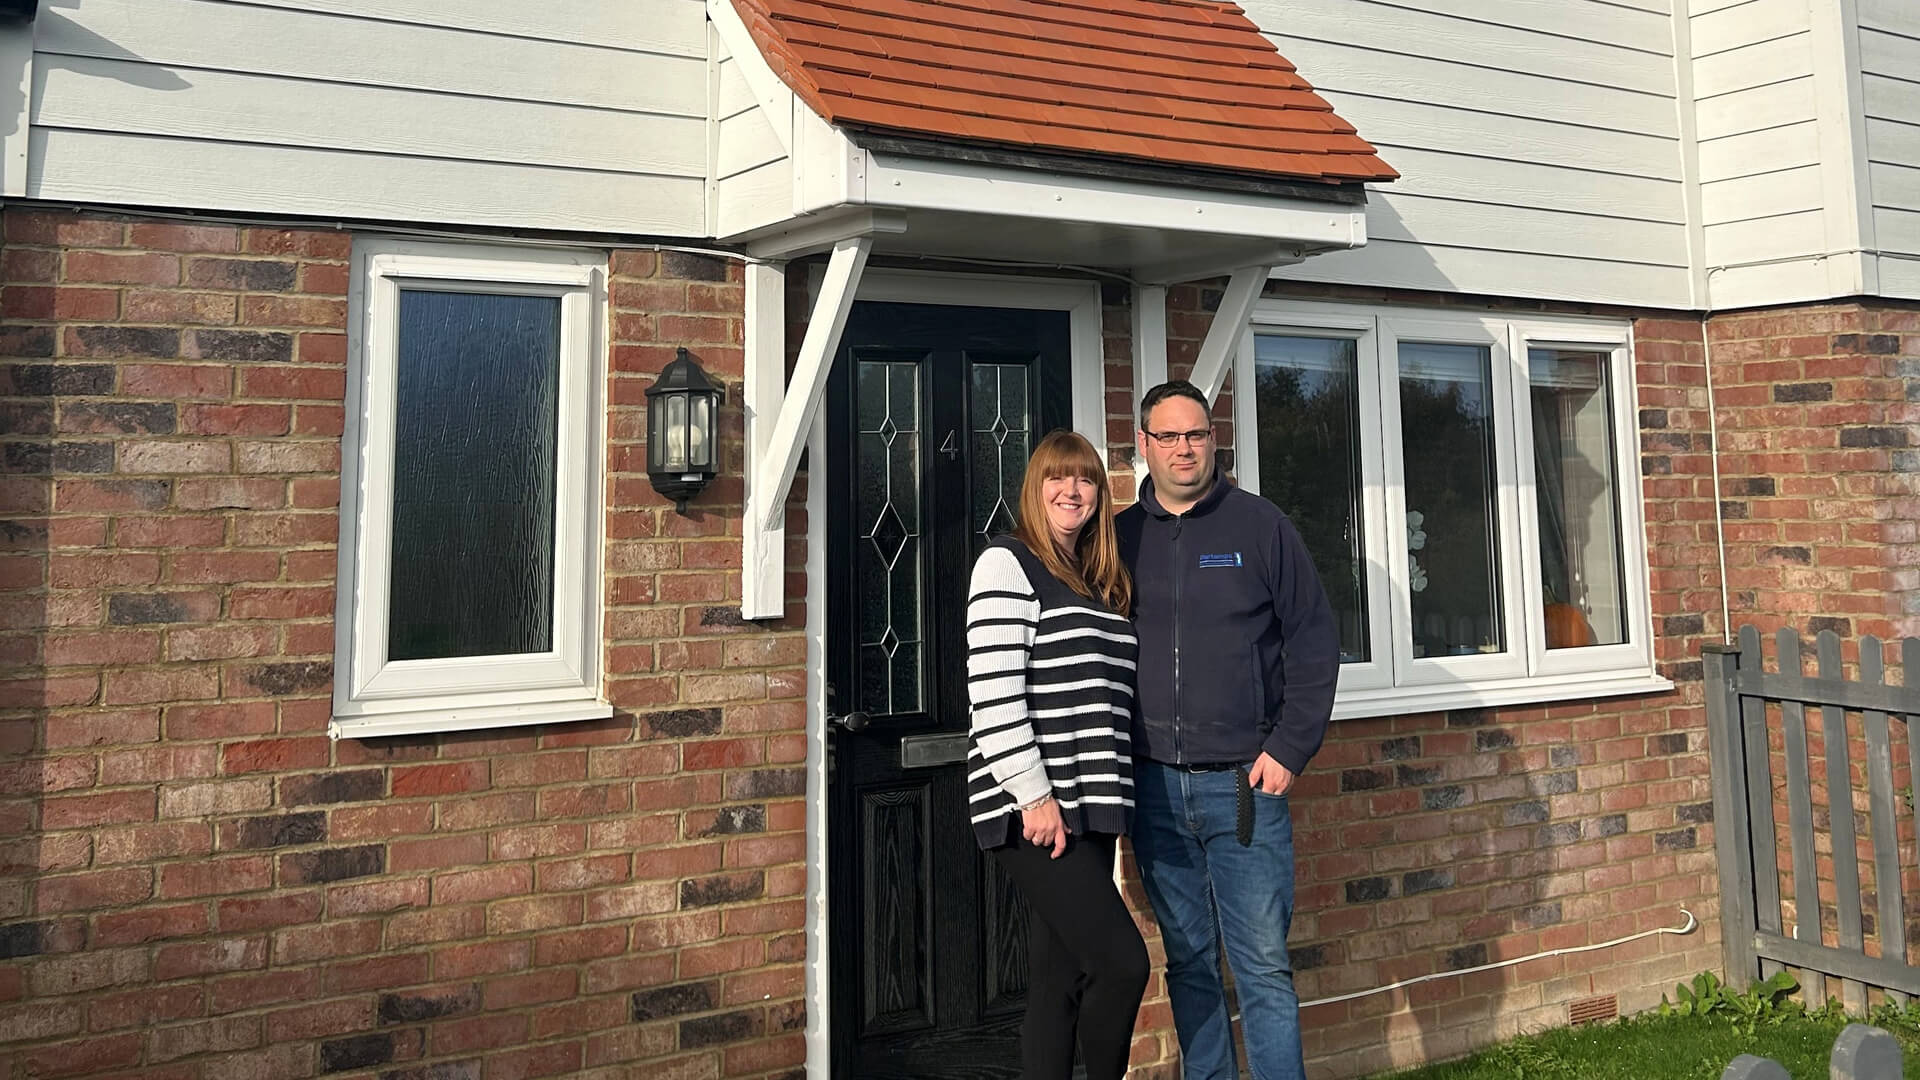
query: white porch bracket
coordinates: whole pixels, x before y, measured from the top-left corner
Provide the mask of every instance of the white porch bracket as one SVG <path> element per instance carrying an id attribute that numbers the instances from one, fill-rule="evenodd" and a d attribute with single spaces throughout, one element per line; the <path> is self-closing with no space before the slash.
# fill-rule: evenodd
<path id="1" fill-rule="evenodd" d="M 765 460 L 785 387 L 785 264 L 750 263 L 746 264 L 744 403 L 746 418 L 746 500 L 742 536 L 742 617 L 748 619 L 779 618 L 784 612 L 784 524 L 775 530 L 756 527 L 766 517 L 767 497 L 753 468 Z"/>
<path id="2" fill-rule="evenodd" d="M 1234 270 L 1202 345 L 1189 379 L 1211 404 L 1223 385 L 1233 357 L 1242 340 L 1253 310 L 1271 270 L 1268 264 L 1241 267 Z"/>
<path id="3" fill-rule="evenodd" d="M 755 456 L 747 464 L 749 476 L 749 508 L 744 530 L 764 533 L 783 532 L 785 503 L 809 431 L 823 399 L 829 370 L 871 249 L 870 236 L 846 237 L 834 244 L 798 355 L 791 383 L 778 398 L 778 408 L 763 446 L 749 442 Z M 748 400 L 768 403 L 758 384 L 766 381 L 764 353 L 750 344 Z M 762 537 L 762 542 L 778 545 L 785 537 Z"/>
<path id="4" fill-rule="evenodd" d="M 1138 405 L 1149 389 L 1168 379 L 1167 339 L 1167 289 L 1163 286 L 1140 284 L 1132 288 L 1132 339 L 1134 380 L 1133 397 L 1129 410 L 1133 426 L 1138 428 L 1137 413 Z M 1139 483 L 1145 479 L 1145 462 L 1136 448 L 1134 454 L 1134 469 L 1137 492 Z"/>

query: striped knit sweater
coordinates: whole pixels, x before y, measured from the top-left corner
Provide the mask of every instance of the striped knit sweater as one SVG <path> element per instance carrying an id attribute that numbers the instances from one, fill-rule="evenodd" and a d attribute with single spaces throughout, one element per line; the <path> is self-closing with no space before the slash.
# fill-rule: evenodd
<path id="1" fill-rule="evenodd" d="M 1050 793 L 1056 798 L 1070 833 L 1124 833 L 1129 826 L 1133 799 L 1130 736 L 1137 643 L 1130 620 L 1082 597 L 1052 575 L 1019 540 L 1002 536 L 984 550 L 973 570 L 967 620 L 969 694 L 972 706 L 967 759 L 970 815 L 981 848 L 999 847 L 1009 839 L 1008 814 Z"/>

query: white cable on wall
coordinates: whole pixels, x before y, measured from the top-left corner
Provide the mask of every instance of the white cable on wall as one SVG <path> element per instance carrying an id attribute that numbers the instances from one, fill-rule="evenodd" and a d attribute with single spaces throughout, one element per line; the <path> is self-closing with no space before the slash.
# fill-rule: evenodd
<path id="1" fill-rule="evenodd" d="M 1686 916 L 1686 923 L 1681 927 L 1661 927 L 1604 942 L 1575 947 L 1566 947 L 1467 968 L 1433 973 L 1403 980 L 1375 988 L 1307 1001 L 1300 1002 L 1301 1008 L 1346 1001 L 1389 991 L 1440 978 L 1466 975 L 1515 965 L 1541 959 L 1608 948 L 1652 936 L 1666 934 L 1684 935 L 1693 932 L 1698 924 L 1694 914 L 1683 908 L 1680 912 Z"/>

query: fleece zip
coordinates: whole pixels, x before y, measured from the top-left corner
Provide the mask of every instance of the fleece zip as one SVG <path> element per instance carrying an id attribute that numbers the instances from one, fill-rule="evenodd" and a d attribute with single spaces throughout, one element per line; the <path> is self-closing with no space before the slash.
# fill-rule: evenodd
<path id="1" fill-rule="evenodd" d="M 1337 629 L 1326 595 L 1300 535 L 1285 514 L 1269 502 L 1220 480 L 1185 514 L 1170 514 L 1158 501 L 1150 479 L 1143 484 L 1138 503 L 1119 514 L 1116 523 L 1123 557 L 1134 578 L 1134 611 L 1139 643 L 1138 689 L 1132 735 L 1135 756 L 1170 764 L 1249 764 L 1264 750 L 1297 775 L 1320 748 L 1331 712 L 1339 665 Z"/>

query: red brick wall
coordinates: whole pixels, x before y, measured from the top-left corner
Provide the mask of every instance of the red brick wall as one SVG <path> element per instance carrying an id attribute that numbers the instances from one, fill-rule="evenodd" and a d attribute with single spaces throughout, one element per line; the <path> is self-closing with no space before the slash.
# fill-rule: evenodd
<path id="1" fill-rule="evenodd" d="M 1728 579 L 1734 622 L 1757 624 L 1765 634 L 1789 624 L 1803 633 L 1833 628 L 1842 638 L 1920 636 L 1920 485 L 1920 309 L 1888 304 L 1845 303 L 1716 316 L 1709 323 L 1721 436 L 1722 499 L 1726 522 Z"/>
<path id="2" fill-rule="evenodd" d="M 724 478 L 683 518 L 654 495 L 644 476 L 643 390 L 682 343 L 740 399 L 742 286 L 735 265 L 681 253 L 612 255 L 607 585 L 610 722 L 438 737 L 327 743 L 349 240 L 343 235 L 12 211 L 0 259 L 0 545 L 0 1039 L 15 1075 L 463 1077 L 507 1075 L 790 1076 L 803 1061 L 804 604 L 769 626 L 739 621 L 739 410 L 727 408 Z M 1300 882 L 1294 944 L 1305 999 L 1678 923 L 1683 904 L 1705 919 L 1703 930 L 1307 1010 L 1316 1074 L 1339 1077 L 1463 1050 L 1520 1027 L 1563 1022 L 1569 1001 L 1615 992 L 1624 1011 L 1649 1005 L 1670 982 L 1720 962 L 1697 648 L 1721 632 L 1712 463 L 1699 321 L 1636 319 L 1642 462 L 1658 663 L 1679 689 L 1653 697 L 1340 722 L 1295 799 Z M 1735 618 L 1843 617 L 1847 633 L 1911 631 L 1917 589 L 1910 429 L 1914 312 L 1840 307 L 1777 323 L 1747 315 L 1714 323 L 1730 564 L 1756 574 L 1734 587 Z M 1131 498 L 1133 387 L 1126 289 L 1106 290 L 1106 385 L 1116 492 Z M 1169 289 L 1170 360 L 1188 369 L 1219 295 L 1205 283 Z M 1157 973 L 1135 1048 L 1142 1077 L 1174 1076 L 1174 1041 Z M 789 508 L 789 597 L 804 597 L 804 477 Z M 1820 383 L 1865 411 L 1822 412 L 1817 389 L 1778 389 Z M 1374 292 L 1341 298 L 1428 305 L 1466 300 Z"/>
<path id="3" fill-rule="evenodd" d="M 680 343 L 723 380 L 739 382 L 742 298 L 737 266 L 688 254 L 613 253 L 607 586 L 608 723 L 328 743 L 349 240 L 346 235 L 11 211 L 5 214 L 0 335 L 0 543 L 0 747 L 0 1076 L 279 1077 L 790 1076 L 802 1061 L 804 649 L 798 616 L 766 627 L 738 620 L 739 480 L 724 480 L 682 518 L 653 493 L 644 475 L 643 388 Z M 738 465 L 738 422 L 725 450 Z"/>
<path id="4" fill-rule="evenodd" d="M 1815 671 L 1814 635 L 1829 630 L 1838 636 L 1845 675 L 1856 678 L 1862 636 L 1879 636 L 1890 681 L 1902 681 L 1894 638 L 1920 636 L 1920 426 L 1920 310 L 1913 305 L 1871 302 L 1811 305 L 1719 316 L 1708 322 L 1721 441 L 1722 495 L 1733 622 L 1762 630 L 1766 668 Z M 1808 710 L 1807 739 L 1819 909 L 1804 918 L 1819 924 L 1826 944 L 1838 944 L 1838 894 L 1835 886 L 1826 742 L 1815 710 Z M 1878 955 L 1877 883 L 1865 796 L 1866 743 L 1858 718 L 1850 722 L 1847 752 L 1854 780 L 1853 804 L 1867 948 Z M 1790 934 L 1803 919 L 1796 903 L 1785 789 L 1777 787 L 1775 817 L 1784 918 Z M 1905 897 L 1920 895 L 1912 818 L 1897 814 Z M 1906 791 L 1912 784 L 1899 718 L 1894 719 L 1893 788 Z M 1784 626 L 1801 634 L 1802 656 L 1777 656 L 1773 633 Z M 1770 707 L 1775 776 L 1786 776 L 1780 711 Z M 1920 909 L 1908 902 L 1906 939 L 1920 948 Z M 1829 981 L 1821 991 L 1842 997 L 1842 987 Z M 1858 1008 L 1857 987 L 1849 987 L 1847 1003 Z"/>

